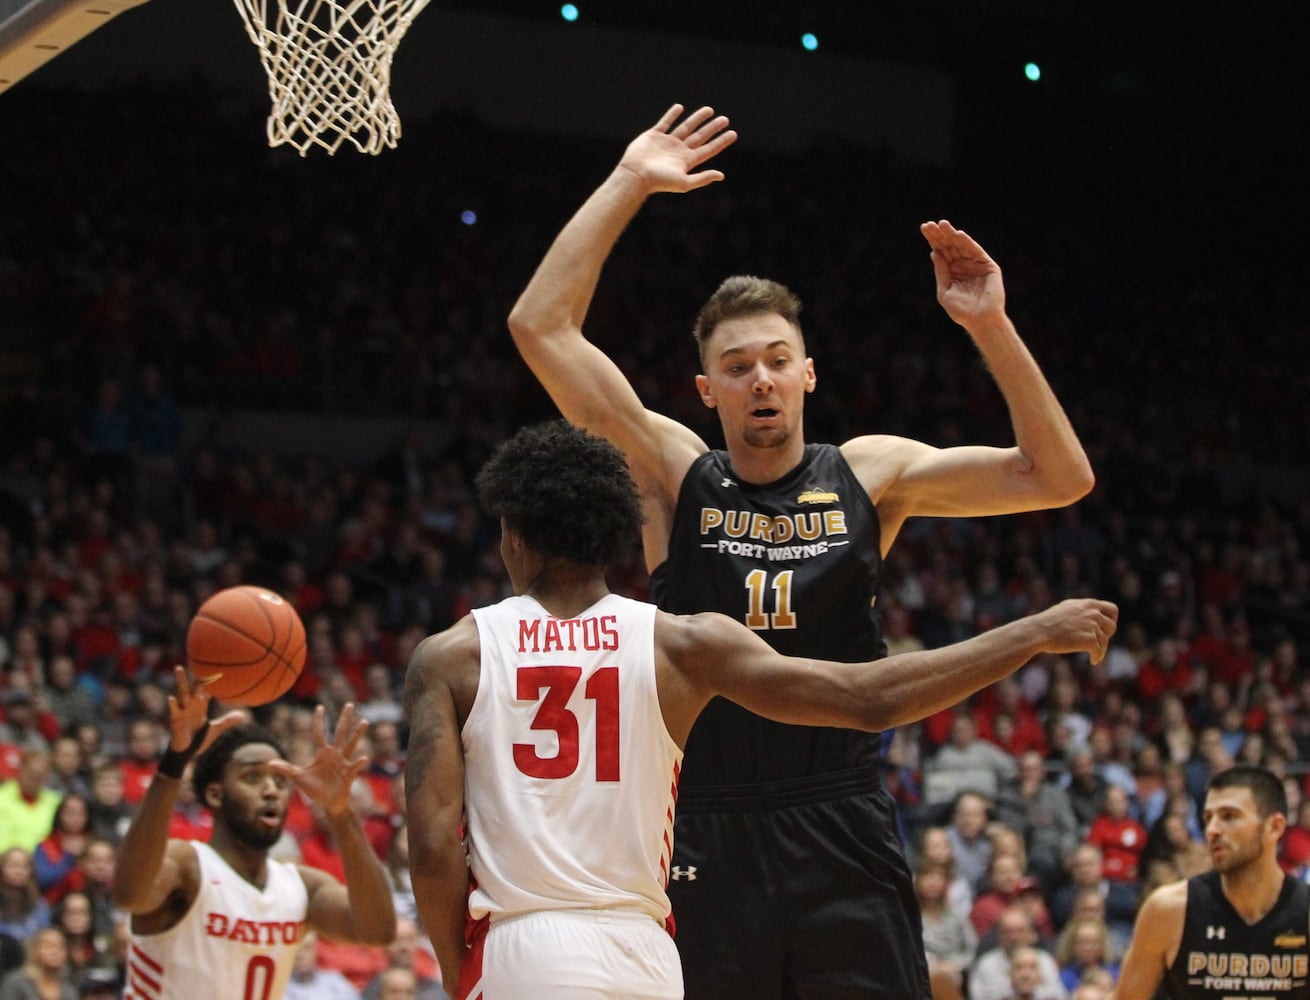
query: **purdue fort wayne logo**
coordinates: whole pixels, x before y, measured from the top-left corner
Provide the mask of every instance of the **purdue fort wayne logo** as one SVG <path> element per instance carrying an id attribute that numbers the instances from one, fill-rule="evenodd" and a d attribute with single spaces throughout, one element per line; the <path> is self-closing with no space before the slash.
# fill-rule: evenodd
<path id="1" fill-rule="evenodd" d="M 796 502 L 799 504 L 827 504 L 840 502 L 839 494 L 829 491 L 825 491 L 818 489 L 810 489 L 798 495 Z"/>

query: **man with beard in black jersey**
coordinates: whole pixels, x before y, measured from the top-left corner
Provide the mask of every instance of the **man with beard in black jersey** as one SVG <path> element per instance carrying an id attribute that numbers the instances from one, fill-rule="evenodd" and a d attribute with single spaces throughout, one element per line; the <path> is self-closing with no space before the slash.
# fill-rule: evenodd
<path id="1" fill-rule="evenodd" d="M 1278 844 L 1287 826 L 1287 797 L 1280 778 L 1264 768 L 1242 765 L 1217 773 L 1208 783 L 1203 815 L 1204 831 L 1214 870 L 1157 888 L 1142 905 L 1112 1000 L 1152 1000 L 1163 981 L 1164 995 L 1174 1000 L 1266 1000 L 1307 1000 L 1310 996 L 1310 886 L 1284 872 L 1278 862 Z"/>
<path id="2" fill-rule="evenodd" d="M 643 547 L 658 607 L 676 614 L 716 611 L 745 623 L 781 653 L 853 663 L 885 653 L 874 608 L 882 559 L 911 516 L 983 516 L 1066 506 L 1088 493 L 1094 481 L 1087 457 L 1049 385 L 1006 314 L 1000 268 L 972 238 L 945 221 L 924 223 L 940 305 L 968 332 L 1006 400 L 1016 438 L 1014 447 L 936 447 L 896 435 L 860 435 L 839 446 L 805 443 L 803 405 L 817 379 L 799 324 L 800 300 L 776 281 L 740 276 L 727 279 L 703 307 L 694 326 L 703 371 L 695 380 L 700 399 L 719 416 L 727 449 L 713 452 L 692 428 L 647 409 L 617 365 L 583 336 L 582 327 L 604 263 L 624 229 L 653 192 L 689 192 L 724 178 L 719 170 L 700 168 L 736 140 L 727 120 L 706 106 L 686 116 L 678 104 L 629 144 L 619 164 L 561 231 L 512 311 L 508 324 L 522 356 L 567 420 L 613 442 L 624 454 L 644 499 Z M 708 706 L 689 737 L 680 784 L 670 892 L 688 1000 L 877 997 L 910 1000 L 929 997 L 927 968 L 912 880 L 897 837 L 893 803 L 879 782 L 879 735 L 773 723 L 719 698 Z"/>

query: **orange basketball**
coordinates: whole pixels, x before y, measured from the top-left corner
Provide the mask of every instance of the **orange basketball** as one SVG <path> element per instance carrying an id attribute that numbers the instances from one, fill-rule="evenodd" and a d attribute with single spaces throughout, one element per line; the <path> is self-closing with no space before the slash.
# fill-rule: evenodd
<path id="1" fill-rule="evenodd" d="M 202 604 L 188 628 L 187 652 L 191 674 L 216 698 L 249 708 L 273 702 L 292 687 L 303 668 L 306 656 L 306 635 L 302 621 L 292 605 L 277 594 L 259 587 L 242 585 L 217 592 Z"/>

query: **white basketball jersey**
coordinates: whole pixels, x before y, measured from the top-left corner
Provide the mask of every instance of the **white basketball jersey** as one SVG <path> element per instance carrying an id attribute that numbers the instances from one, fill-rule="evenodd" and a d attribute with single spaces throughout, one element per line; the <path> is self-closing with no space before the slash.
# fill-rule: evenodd
<path id="1" fill-rule="evenodd" d="M 671 912 L 666 890 L 672 848 L 674 807 L 682 753 L 666 730 L 658 700 L 654 661 L 654 606 L 610 594 L 575 619 L 554 619 L 531 597 L 515 597 L 473 612 L 482 646 L 479 690 L 462 732 L 466 768 L 465 799 L 471 871 L 477 885 L 468 902 L 472 917 L 564 908 L 637 908 L 663 923 Z"/>
<path id="2" fill-rule="evenodd" d="M 208 844 L 192 841 L 199 860 L 200 888 L 192 907 L 174 927 L 155 935 L 130 934 L 124 1000 L 198 1000 L 211 997 L 226 1000 L 281 1000 L 292 971 L 294 953 L 304 933 L 309 898 L 304 882 L 295 865 L 268 860 L 268 878 L 262 891 L 237 874 Z"/>

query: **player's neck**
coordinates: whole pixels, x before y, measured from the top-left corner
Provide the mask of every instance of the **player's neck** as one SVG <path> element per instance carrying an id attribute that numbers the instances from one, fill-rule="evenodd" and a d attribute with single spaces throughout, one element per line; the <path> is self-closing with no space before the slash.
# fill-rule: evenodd
<path id="1" fill-rule="evenodd" d="M 728 444 L 728 451 L 732 470 L 740 480 L 753 485 L 766 485 L 781 479 L 798 466 L 804 458 L 805 446 L 803 439 L 798 433 L 779 447 L 760 447 L 741 441 Z"/>
<path id="2" fill-rule="evenodd" d="M 603 574 L 597 568 L 563 560 L 555 561 L 545 562 L 540 572 L 529 584 L 523 593 L 532 597 L 555 618 L 567 619 L 576 617 L 610 593 Z"/>
<path id="3" fill-rule="evenodd" d="M 209 845 L 235 872 L 257 888 L 263 889 L 267 879 L 267 849 L 251 847 L 241 843 L 231 836 L 227 830 L 216 825 Z"/>
<path id="4" fill-rule="evenodd" d="M 1221 884 L 1225 895 L 1233 907 L 1248 925 L 1256 923 L 1272 910 L 1281 894 L 1284 882 L 1284 872 L 1271 857 L 1262 859 L 1236 872 L 1221 874 Z"/>

